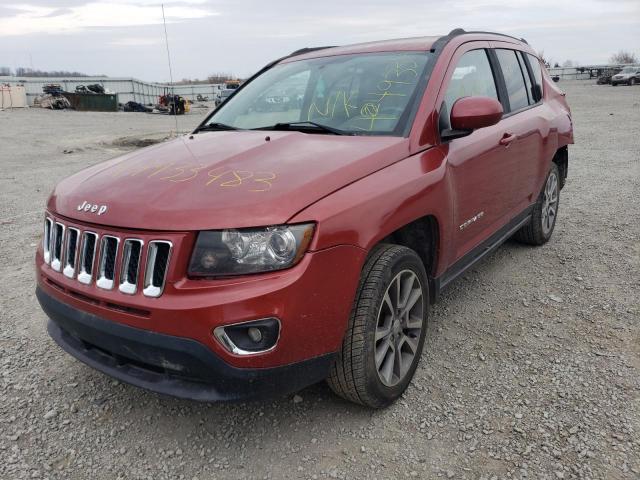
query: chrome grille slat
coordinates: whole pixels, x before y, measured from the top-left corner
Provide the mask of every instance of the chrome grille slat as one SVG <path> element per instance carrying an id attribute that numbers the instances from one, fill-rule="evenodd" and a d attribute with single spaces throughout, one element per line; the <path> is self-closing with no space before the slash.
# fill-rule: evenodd
<path id="1" fill-rule="evenodd" d="M 53 227 L 52 239 L 51 246 L 51 267 L 56 271 L 61 271 L 62 265 L 62 257 L 64 244 L 64 240 L 65 226 L 57 221 Z"/>
<path id="2" fill-rule="evenodd" d="M 85 231 L 82 236 L 80 255 L 78 262 L 80 269 L 77 277 L 78 281 L 84 284 L 90 284 L 92 279 L 96 248 L 98 239 L 98 235 L 93 232 Z"/>
<path id="3" fill-rule="evenodd" d="M 69 227 L 66 232 L 66 246 L 64 256 L 64 263 L 63 274 L 70 278 L 74 278 L 76 272 L 78 245 L 78 243 L 81 234 L 77 228 Z"/>
<path id="4" fill-rule="evenodd" d="M 165 287 L 173 245 L 169 240 L 153 240 L 149 242 L 146 253 L 143 258 L 145 240 L 137 238 L 125 238 L 120 252 L 120 238 L 110 234 L 103 235 L 76 227 L 67 226 L 51 217 L 45 215 L 43 238 L 43 252 L 44 262 L 54 270 L 85 285 L 90 285 L 94 280 L 97 287 L 111 291 L 118 283 L 118 291 L 124 294 L 135 295 L 141 289 L 144 296 L 157 298 L 162 295 Z"/>
<path id="5" fill-rule="evenodd" d="M 98 266 L 96 285 L 100 288 L 109 290 L 112 289 L 115 283 L 115 276 L 117 255 L 119 242 L 119 238 L 111 235 L 103 235 L 101 241 L 100 254 Z"/>
<path id="6" fill-rule="evenodd" d="M 165 285 L 167 272 L 171 253 L 172 246 L 171 242 L 162 240 L 156 240 L 149 242 L 143 287 L 143 295 L 151 297 L 159 297 L 162 293 Z"/>
<path id="7" fill-rule="evenodd" d="M 50 218 L 46 217 L 44 222 L 43 243 L 43 254 L 44 262 L 49 264 L 51 260 L 51 244 L 52 226 L 53 222 Z"/>
<path id="8" fill-rule="evenodd" d="M 136 293 L 139 274 L 140 261 L 142 253 L 143 241 L 138 239 L 126 239 L 123 245 L 123 249 L 120 279 L 119 290 L 123 293 L 132 295 Z"/>

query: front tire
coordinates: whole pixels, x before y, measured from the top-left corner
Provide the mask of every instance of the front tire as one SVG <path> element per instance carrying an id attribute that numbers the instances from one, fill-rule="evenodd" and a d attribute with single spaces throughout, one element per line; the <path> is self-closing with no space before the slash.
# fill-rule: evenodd
<path id="1" fill-rule="evenodd" d="M 381 244 L 373 250 L 364 266 L 343 343 L 327 380 L 330 387 L 336 394 L 350 401 L 374 408 L 382 408 L 394 402 L 405 391 L 415 372 L 422 352 L 426 334 L 429 300 L 429 287 L 424 265 L 415 251 L 405 247 L 388 244 Z"/>
<path id="2" fill-rule="evenodd" d="M 635 85 L 636 81 L 636 79 L 635 78 L 631 78 L 629 81 L 629 86 L 631 86 Z"/>
<path id="3" fill-rule="evenodd" d="M 515 234 L 514 238 L 523 243 L 533 245 L 544 245 L 550 238 L 554 229 L 557 217 L 559 203 L 560 187 L 560 177 L 559 170 L 556 164 L 552 163 L 551 169 L 544 184 L 543 188 L 533 209 L 530 222 L 524 226 Z"/>

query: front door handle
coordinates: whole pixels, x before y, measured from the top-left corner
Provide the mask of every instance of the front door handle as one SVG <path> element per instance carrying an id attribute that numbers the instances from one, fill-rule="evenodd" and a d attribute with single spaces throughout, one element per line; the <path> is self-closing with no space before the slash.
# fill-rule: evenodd
<path id="1" fill-rule="evenodd" d="M 500 145 L 507 146 L 511 144 L 517 137 L 515 134 L 509 133 L 505 133 L 499 142 Z"/>

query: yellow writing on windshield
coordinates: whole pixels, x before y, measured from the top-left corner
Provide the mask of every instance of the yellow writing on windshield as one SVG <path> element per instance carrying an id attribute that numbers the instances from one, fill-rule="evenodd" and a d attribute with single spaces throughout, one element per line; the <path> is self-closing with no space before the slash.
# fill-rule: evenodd
<path id="1" fill-rule="evenodd" d="M 378 97 L 373 101 L 363 104 L 360 110 L 360 116 L 356 119 L 365 121 L 364 126 L 356 126 L 355 129 L 366 131 L 373 131 L 378 121 L 385 120 L 387 121 L 399 119 L 395 112 L 401 113 L 405 106 L 397 102 L 392 102 L 393 99 L 399 97 L 406 97 L 408 93 L 413 90 L 411 87 L 415 86 L 418 75 L 417 70 L 417 63 L 413 61 L 404 62 L 400 60 L 385 65 L 383 78 L 377 85 L 377 91 L 368 93 L 368 96 Z"/>
<path id="2" fill-rule="evenodd" d="M 344 91 L 340 90 L 328 97 L 323 107 L 321 108 L 317 105 L 316 101 L 312 102 L 308 110 L 307 120 L 311 121 L 314 116 L 318 116 L 328 118 L 334 118 L 336 109 L 336 107 L 343 110 L 347 118 L 350 118 L 351 114 L 350 110 L 357 110 L 357 106 L 351 104 L 351 100 L 353 93 L 348 94 Z M 342 100 L 340 104 L 338 100 Z"/>

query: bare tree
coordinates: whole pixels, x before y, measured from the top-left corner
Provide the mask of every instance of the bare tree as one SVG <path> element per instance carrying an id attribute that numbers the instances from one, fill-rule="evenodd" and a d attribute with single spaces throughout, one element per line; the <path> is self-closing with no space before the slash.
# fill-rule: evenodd
<path id="1" fill-rule="evenodd" d="M 638 63 L 638 59 L 634 53 L 622 50 L 610 57 L 610 63 L 617 64 Z"/>
<path id="2" fill-rule="evenodd" d="M 10 76 L 12 72 L 11 71 L 10 67 L 0 66 L 0 76 Z"/>
<path id="3" fill-rule="evenodd" d="M 550 68 L 550 60 L 546 58 L 544 54 L 544 50 L 543 50 L 536 52 L 538 53 L 538 57 L 542 60 L 543 64 L 548 68 Z"/>
<path id="4" fill-rule="evenodd" d="M 84 73 L 72 71 L 43 71 L 35 69 L 24 67 L 17 67 L 15 71 L 15 76 L 22 77 L 85 77 L 90 76 Z M 103 75 L 93 75 L 96 76 L 105 76 Z"/>
<path id="5" fill-rule="evenodd" d="M 573 67 L 574 65 L 574 63 L 570 60 L 565 60 L 567 61 L 563 62 L 562 66 L 566 68 Z"/>
<path id="6" fill-rule="evenodd" d="M 228 80 L 232 80 L 236 78 L 230 73 L 221 72 L 217 72 L 210 75 L 209 75 L 207 79 L 208 83 L 223 83 Z"/>

